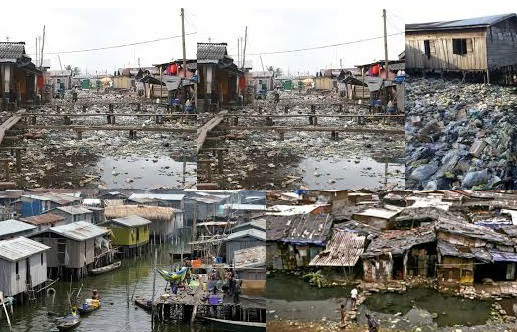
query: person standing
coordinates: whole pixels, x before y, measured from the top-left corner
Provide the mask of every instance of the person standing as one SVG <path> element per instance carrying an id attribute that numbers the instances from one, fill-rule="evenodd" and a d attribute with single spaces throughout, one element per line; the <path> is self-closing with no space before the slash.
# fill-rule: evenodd
<path id="1" fill-rule="evenodd" d="M 351 291 L 351 307 L 352 309 L 355 308 L 357 301 L 358 292 L 356 288 L 353 288 Z"/>

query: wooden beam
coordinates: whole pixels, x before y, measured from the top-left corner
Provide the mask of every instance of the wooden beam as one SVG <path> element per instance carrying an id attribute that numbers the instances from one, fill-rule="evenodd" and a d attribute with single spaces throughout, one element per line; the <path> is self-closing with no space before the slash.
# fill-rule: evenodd
<path id="1" fill-rule="evenodd" d="M 22 116 L 18 114 L 13 116 L 12 116 L 5 121 L 0 125 L 0 144 L 1 144 L 4 138 L 6 131 L 10 130 L 10 129 L 20 121 L 22 117 Z"/>
<path id="2" fill-rule="evenodd" d="M 109 115 L 127 117 L 144 117 L 161 116 L 165 116 L 165 115 L 169 116 L 188 117 L 197 116 L 197 114 L 185 113 L 170 113 L 166 114 L 148 113 L 58 113 L 60 114 L 54 113 L 24 113 L 23 117 L 33 116 L 52 117 L 61 117 L 65 116 L 74 117 L 82 117 L 101 116 L 105 116 Z"/>
<path id="3" fill-rule="evenodd" d="M 207 123 L 197 130 L 197 137 L 196 141 L 197 147 L 197 152 L 199 152 L 203 145 L 208 135 L 208 133 L 222 122 L 224 118 L 220 116 L 217 116 L 217 117 L 210 119 Z"/>
<path id="4" fill-rule="evenodd" d="M 225 130 L 272 130 L 282 132 L 304 131 L 315 132 L 330 132 L 334 131 L 337 132 L 360 133 L 367 133 L 390 134 L 397 134 L 404 135 L 405 133 L 404 129 L 386 129 L 364 128 L 357 128 L 335 127 L 285 127 L 243 126 L 227 126 L 223 125 L 218 128 Z"/>
<path id="5" fill-rule="evenodd" d="M 74 126 L 52 125 L 25 125 L 21 128 L 34 129 L 43 129 L 64 130 L 87 131 L 97 130 L 114 131 L 125 131 L 134 130 L 138 131 L 159 132 L 168 132 L 191 133 L 195 133 L 197 129 L 191 128 L 178 128 L 156 127 L 150 127 L 128 126 L 99 126 L 101 125 L 93 126 Z"/>

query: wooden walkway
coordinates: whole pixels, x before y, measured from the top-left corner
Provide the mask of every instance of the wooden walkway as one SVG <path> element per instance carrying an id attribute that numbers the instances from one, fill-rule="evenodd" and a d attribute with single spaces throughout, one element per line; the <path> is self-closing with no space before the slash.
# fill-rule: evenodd
<path id="1" fill-rule="evenodd" d="M 12 116 L 5 121 L 0 125 L 0 144 L 2 143 L 5 136 L 6 131 L 10 130 L 13 126 L 17 124 L 22 118 L 22 114 L 17 114 Z"/>
<path id="2" fill-rule="evenodd" d="M 198 153 L 201 149 L 208 135 L 208 133 L 221 123 L 223 121 L 224 117 L 220 116 L 216 116 L 218 117 L 213 118 L 200 128 L 198 128 L 197 133 L 198 135 L 196 140 L 197 146 L 197 151 Z"/>

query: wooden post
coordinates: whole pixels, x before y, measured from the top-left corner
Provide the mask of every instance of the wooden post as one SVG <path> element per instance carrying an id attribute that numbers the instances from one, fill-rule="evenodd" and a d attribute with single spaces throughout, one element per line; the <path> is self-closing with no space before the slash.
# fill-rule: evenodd
<path id="1" fill-rule="evenodd" d="M 284 140 L 284 131 L 278 131 L 279 136 L 279 140 L 282 141 Z"/>
<path id="2" fill-rule="evenodd" d="M 206 167 L 207 177 L 208 182 L 212 182 L 212 176 L 211 165 L 210 161 L 206 161 L 205 163 Z"/>
<path id="3" fill-rule="evenodd" d="M 318 118 L 319 117 L 315 116 L 313 118 L 313 124 L 316 126 L 318 123 Z"/>
<path id="4" fill-rule="evenodd" d="M 111 124 L 111 115 L 107 115 L 107 124 Z"/>
<path id="5" fill-rule="evenodd" d="M 20 149 L 16 149 L 15 151 L 16 163 L 16 168 L 18 173 L 22 172 L 21 171 L 21 161 L 22 163 L 21 156 L 21 151 Z"/>
<path id="6" fill-rule="evenodd" d="M 137 103 L 137 112 L 140 112 L 141 108 L 141 104 L 139 103 Z M 167 111 L 169 111 L 169 105 L 167 105 Z"/>
<path id="7" fill-rule="evenodd" d="M 3 159 L 1 160 L 2 162 L 4 167 L 6 183 L 10 181 L 9 164 L 9 159 Z"/>
<path id="8" fill-rule="evenodd" d="M 223 173 L 224 165 L 223 150 L 217 150 L 218 167 L 219 173 Z"/>
<path id="9" fill-rule="evenodd" d="M 339 104 L 339 113 L 342 113 L 343 111 L 343 105 L 341 104 Z"/>

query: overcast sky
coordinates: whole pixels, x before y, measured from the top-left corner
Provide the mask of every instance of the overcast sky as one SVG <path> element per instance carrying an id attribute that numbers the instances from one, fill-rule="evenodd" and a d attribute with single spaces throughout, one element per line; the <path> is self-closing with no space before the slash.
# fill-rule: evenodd
<path id="1" fill-rule="evenodd" d="M 26 51 L 32 55 L 35 50 L 35 38 L 42 35 L 43 25 L 46 25 L 46 32 L 44 57 L 51 60 L 52 69 L 60 69 L 58 55 L 49 55 L 48 53 L 87 49 L 138 42 L 181 35 L 181 29 L 180 8 L 163 11 L 157 11 L 154 15 L 152 10 L 144 11 L 140 9 L 57 9 L 35 10 L 23 9 L 23 15 L 3 15 L 0 21 L 0 40 L 5 41 L 7 36 L 12 41 L 26 41 Z M 138 57 L 142 66 L 149 66 L 155 63 L 182 58 L 182 47 L 181 38 L 176 38 L 153 43 L 107 50 L 68 54 L 60 54 L 62 66 L 69 65 L 80 67 L 83 73 L 87 69 L 89 73 L 106 70 L 111 73 L 117 68 L 131 66 L 137 66 Z M 186 37 L 187 58 L 196 58 L 196 35 L 190 35 Z M 196 25 L 187 9 L 185 27 L 186 33 L 196 32 Z M 20 24 L 21 17 L 24 24 Z"/>
<path id="2" fill-rule="evenodd" d="M 227 42 L 230 55 L 237 61 L 237 40 L 244 37 L 244 28 L 248 27 L 247 53 L 246 60 L 251 62 L 254 70 L 262 70 L 260 53 L 264 67 L 280 67 L 287 74 L 308 73 L 314 74 L 318 69 L 348 67 L 384 58 L 384 43 L 382 38 L 383 32 L 382 10 L 366 7 L 362 10 L 355 8 L 327 9 L 244 9 L 223 7 L 186 9 L 185 31 L 198 34 L 187 36 L 187 58 L 194 58 L 196 54 L 196 41 Z M 112 72 L 117 68 L 137 65 L 139 57 L 142 67 L 182 57 L 181 38 L 171 39 L 147 44 L 107 50 L 69 54 L 63 52 L 132 43 L 180 35 L 181 31 L 180 10 L 168 8 L 160 11 L 135 9 L 104 9 L 24 9 L 23 26 L 18 15 L 4 15 L 0 21 L 0 40 L 25 41 L 27 53 L 33 54 L 35 49 L 35 38 L 42 35 L 43 24 L 46 26 L 45 57 L 51 60 L 52 69 L 60 69 L 58 57 L 49 53 L 62 52 L 60 56 L 62 65 L 79 66 L 83 72 L 107 71 Z M 404 6 L 394 9 L 388 9 L 388 34 L 399 34 L 388 38 L 389 59 L 395 59 L 404 49 L 403 29 L 406 23 L 456 19 L 504 13 L 517 12 L 517 5 L 491 3 L 489 10 L 464 6 L 460 9 L 445 11 L 438 6 L 434 9 L 409 9 Z M 314 50 L 277 54 L 264 53 L 353 42 L 372 38 L 379 38 L 374 40 Z"/>

